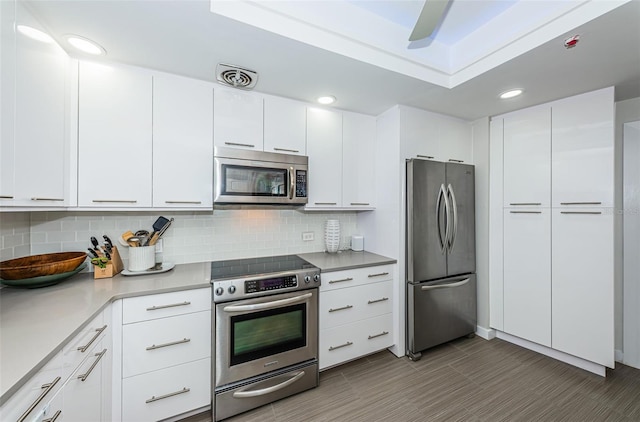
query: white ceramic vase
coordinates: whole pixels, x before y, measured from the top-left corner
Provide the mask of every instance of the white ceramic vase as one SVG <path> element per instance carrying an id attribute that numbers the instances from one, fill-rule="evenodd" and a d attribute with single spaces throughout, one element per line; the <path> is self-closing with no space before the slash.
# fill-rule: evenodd
<path id="1" fill-rule="evenodd" d="M 325 224 L 325 241 L 326 251 L 329 253 L 334 253 L 338 252 L 340 244 L 341 233 L 339 220 L 335 219 L 328 219 Z"/>

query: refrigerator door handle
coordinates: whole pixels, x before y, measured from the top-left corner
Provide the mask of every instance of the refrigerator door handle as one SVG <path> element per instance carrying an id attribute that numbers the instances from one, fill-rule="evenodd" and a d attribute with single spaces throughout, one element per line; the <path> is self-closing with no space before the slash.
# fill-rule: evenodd
<path id="1" fill-rule="evenodd" d="M 446 249 L 446 242 L 443 238 L 442 228 L 440 223 L 441 207 L 443 197 L 445 201 L 445 212 L 447 209 L 447 202 L 445 188 L 443 183 L 441 185 L 436 203 L 436 218 L 437 222 L 438 238 L 442 254 L 444 254 Z M 445 237 L 446 238 L 448 231 L 445 224 Z M 445 223 L 446 225 L 446 217 L 445 215 Z"/>
<path id="2" fill-rule="evenodd" d="M 448 243 L 449 254 L 452 254 L 457 234 L 458 221 L 457 204 L 455 194 L 453 188 L 451 184 L 449 184 L 447 190 L 450 195 L 452 204 L 452 211 L 453 216 L 452 221 L 452 227 L 450 239 Z"/>
<path id="3" fill-rule="evenodd" d="M 433 285 L 421 286 L 421 290 L 423 291 L 428 290 L 432 290 L 444 288 L 449 288 L 458 287 L 467 284 L 470 280 L 470 278 L 465 278 L 463 280 L 451 283 Z"/>

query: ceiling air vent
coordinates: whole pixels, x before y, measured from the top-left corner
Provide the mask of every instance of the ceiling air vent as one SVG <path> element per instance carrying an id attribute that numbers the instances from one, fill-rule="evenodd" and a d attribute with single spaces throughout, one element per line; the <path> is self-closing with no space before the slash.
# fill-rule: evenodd
<path id="1" fill-rule="evenodd" d="M 234 65 L 222 64 L 218 64 L 216 69 L 217 75 L 217 79 L 220 83 L 241 89 L 249 90 L 254 88 L 257 82 L 258 76 L 257 72 L 239 67 Z"/>

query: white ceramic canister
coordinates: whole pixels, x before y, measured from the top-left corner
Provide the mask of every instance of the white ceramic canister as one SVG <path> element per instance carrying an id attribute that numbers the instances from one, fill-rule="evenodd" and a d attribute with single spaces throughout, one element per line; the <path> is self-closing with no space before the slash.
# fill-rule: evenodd
<path id="1" fill-rule="evenodd" d="M 133 272 L 136 271 L 144 271 L 154 267 L 155 263 L 155 245 L 151 246 L 133 247 L 128 248 L 129 253 L 128 270 Z"/>

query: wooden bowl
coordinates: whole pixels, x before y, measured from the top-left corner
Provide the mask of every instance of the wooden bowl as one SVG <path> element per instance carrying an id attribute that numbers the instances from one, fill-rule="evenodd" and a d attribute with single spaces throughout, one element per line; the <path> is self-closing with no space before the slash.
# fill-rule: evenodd
<path id="1" fill-rule="evenodd" d="M 87 257 L 86 252 L 60 252 L 22 257 L 0 262 L 0 278 L 6 280 L 18 280 L 69 272 L 74 270 L 82 264 Z"/>

